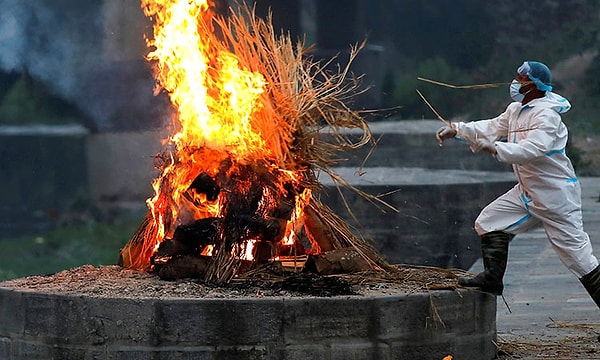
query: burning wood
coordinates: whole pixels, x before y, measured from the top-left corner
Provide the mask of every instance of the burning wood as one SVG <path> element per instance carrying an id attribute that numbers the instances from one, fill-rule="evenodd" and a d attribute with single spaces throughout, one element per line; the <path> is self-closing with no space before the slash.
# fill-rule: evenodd
<path id="1" fill-rule="evenodd" d="M 361 265 L 353 268 L 388 268 L 387 264 L 369 244 L 355 236 L 341 219 L 312 195 L 322 189 L 316 174 L 320 171 L 330 175 L 341 185 L 351 187 L 332 171 L 338 152 L 363 146 L 373 141 L 368 125 L 359 112 L 352 110 L 343 102 L 357 93 L 358 83 L 351 79 L 348 66 L 333 74 L 326 72 L 321 65 L 308 59 L 302 43 L 294 45 L 289 36 L 275 36 L 270 22 L 259 19 L 245 5 L 227 18 L 215 16 L 206 0 L 142 0 L 143 12 L 154 21 L 154 37 L 147 42 L 151 50 L 147 58 L 155 64 L 158 90 L 167 92 L 176 111 L 173 126 L 175 131 L 156 160 L 160 175 L 154 182 L 155 196 L 147 201 L 149 211 L 130 241 L 121 251 L 120 265 L 134 269 L 153 269 L 170 279 L 182 276 L 191 276 L 218 283 L 227 282 L 236 274 L 257 264 L 292 256 L 299 257 L 340 249 L 350 250 L 361 260 Z M 363 134 L 358 140 L 346 136 L 342 129 L 360 128 Z M 330 138 L 326 142 L 319 133 L 328 128 Z M 350 55 L 352 60 L 360 48 L 355 48 Z"/>

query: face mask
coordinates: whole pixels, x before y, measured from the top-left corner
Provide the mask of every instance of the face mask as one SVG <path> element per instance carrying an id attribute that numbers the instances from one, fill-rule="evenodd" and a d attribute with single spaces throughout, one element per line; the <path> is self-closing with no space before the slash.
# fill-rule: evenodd
<path id="1" fill-rule="evenodd" d="M 513 100 L 517 102 L 521 102 L 524 98 L 524 94 L 519 93 L 521 86 L 521 85 L 517 80 L 513 80 L 510 86 L 510 95 Z"/>

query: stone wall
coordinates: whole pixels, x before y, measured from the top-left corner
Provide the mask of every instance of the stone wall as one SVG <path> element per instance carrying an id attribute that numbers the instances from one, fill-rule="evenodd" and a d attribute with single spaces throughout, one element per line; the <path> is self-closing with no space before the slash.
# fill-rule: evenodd
<path id="1" fill-rule="evenodd" d="M 18 291 L 0 288 L 0 358 L 20 360 L 73 359 L 270 359 L 276 360 L 341 359 L 369 360 L 374 359 L 439 360 L 450 354 L 459 359 L 492 359 L 496 356 L 495 297 L 485 293 L 465 290 L 370 296 L 238 298 L 189 299 L 149 298 L 109 298 L 52 294 L 28 290 Z"/>
<path id="2" fill-rule="evenodd" d="M 77 206 L 77 202 L 88 199 L 89 188 L 85 154 L 86 150 L 87 131 L 81 126 L 31 126 L 27 127 L 3 126 L 0 130 L 0 196 L 0 236 L 18 235 L 24 231 L 37 230 L 42 231 L 50 227 L 66 208 Z"/>

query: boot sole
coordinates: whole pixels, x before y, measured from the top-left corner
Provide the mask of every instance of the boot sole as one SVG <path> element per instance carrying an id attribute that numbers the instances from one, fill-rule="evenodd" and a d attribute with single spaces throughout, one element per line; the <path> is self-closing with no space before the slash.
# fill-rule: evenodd
<path id="1" fill-rule="evenodd" d="M 484 292 L 490 293 L 497 296 L 501 296 L 503 292 L 503 284 L 501 287 L 487 286 L 486 284 L 478 282 L 479 281 L 474 281 L 474 278 L 466 278 L 458 277 L 458 285 L 469 288 L 480 288 Z"/>

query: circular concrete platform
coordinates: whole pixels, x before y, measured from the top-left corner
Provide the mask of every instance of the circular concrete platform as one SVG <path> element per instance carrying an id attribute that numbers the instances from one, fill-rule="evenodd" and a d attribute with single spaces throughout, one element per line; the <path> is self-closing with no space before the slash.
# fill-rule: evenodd
<path id="1" fill-rule="evenodd" d="M 7 359 L 233 359 L 442 359 L 449 354 L 458 359 L 493 359 L 496 353 L 496 297 L 481 292 L 461 290 L 441 290 L 390 295 L 383 291 L 377 296 L 299 297 L 180 298 L 113 298 L 57 294 L 4 286 L 0 282 L 0 359 Z"/>

